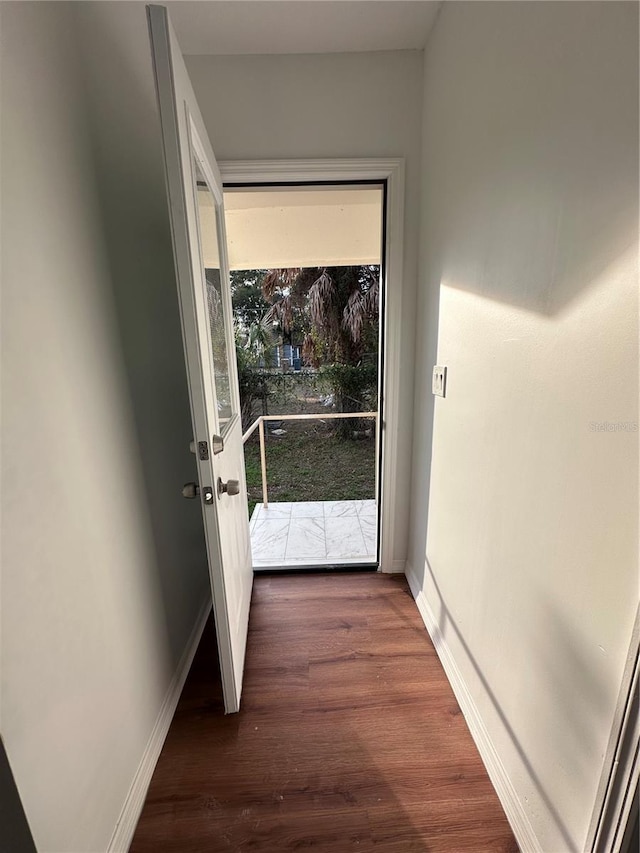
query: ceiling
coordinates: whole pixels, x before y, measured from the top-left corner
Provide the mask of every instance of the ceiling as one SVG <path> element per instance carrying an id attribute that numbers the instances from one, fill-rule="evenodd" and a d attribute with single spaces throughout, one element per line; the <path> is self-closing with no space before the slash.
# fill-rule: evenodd
<path id="1" fill-rule="evenodd" d="M 381 187 L 354 186 L 326 188 L 281 188 L 234 190 L 224 192 L 225 218 L 230 268 L 246 270 L 297 267 L 379 265 L 381 260 L 383 191 Z M 208 254 L 205 236 L 203 250 L 206 266 Z"/>
<path id="2" fill-rule="evenodd" d="M 423 49 L 440 4 L 430 0 L 305 0 L 174 0 L 166 4 L 183 53 L 188 54 L 279 54 L 324 53 Z"/>

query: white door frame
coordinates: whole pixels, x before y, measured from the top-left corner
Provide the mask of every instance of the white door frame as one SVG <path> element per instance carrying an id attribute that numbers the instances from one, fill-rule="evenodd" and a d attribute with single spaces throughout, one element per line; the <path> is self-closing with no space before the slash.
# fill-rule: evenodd
<path id="1" fill-rule="evenodd" d="M 638 707 L 640 692 L 640 604 L 636 616 L 610 736 L 585 847 L 587 853 L 623 853 L 627 824 L 632 817 L 633 800 L 640 776 L 640 721 L 638 717 Z"/>
<path id="2" fill-rule="evenodd" d="M 394 561 L 396 532 L 398 528 L 396 517 L 399 459 L 398 437 L 400 414 L 398 394 L 400 383 L 400 343 L 402 334 L 404 179 L 404 158 L 386 158 L 382 159 L 360 159 L 223 161 L 218 163 L 223 182 L 236 184 L 337 182 L 352 181 L 377 181 L 386 183 L 384 279 L 383 284 L 384 328 L 383 399 L 378 402 L 381 413 L 381 450 L 380 517 L 381 521 L 379 563 L 381 572 L 404 572 L 404 561 Z"/>

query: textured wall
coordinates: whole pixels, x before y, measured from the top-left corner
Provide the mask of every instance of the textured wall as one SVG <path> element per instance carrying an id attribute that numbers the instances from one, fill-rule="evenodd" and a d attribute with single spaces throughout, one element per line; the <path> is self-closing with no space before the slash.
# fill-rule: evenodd
<path id="1" fill-rule="evenodd" d="M 544 851 L 582 850 L 611 724 L 638 596 L 638 6 L 630 3 L 463 3 L 445 4 L 426 49 L 423 127 L 422 213 L 410 565 L 424 592 Z M 448 396 L 434 404 L 428 391 L 433 363 L 448 365 Z M 616 432 L 592 425 L 626 423 Z"/>
<path id="2" fill-rule="evenodd" d="M 193 475 L 193 457 L 189 454 L 190 424 L 144 5 L 118 11 L 118 23 L 127 30 L 114 53 L 109 25 L 114 4 L 2 3 L 2 278 L 3 292 L 2 337 L 2 735 L 19 792 L 38 850 L 84 853 L 106 849 L 170 683 L 207 592 L 208 580 L 199 508 L 181 500 L 180 486 Z M 78 45 L 89 49 L 99 29 L 100 36 L 85 63 Z M 100 99 L 93 117 L 88 107 L 89 93 Z M 101 82 L 90 89 L 94 70 Z"/>

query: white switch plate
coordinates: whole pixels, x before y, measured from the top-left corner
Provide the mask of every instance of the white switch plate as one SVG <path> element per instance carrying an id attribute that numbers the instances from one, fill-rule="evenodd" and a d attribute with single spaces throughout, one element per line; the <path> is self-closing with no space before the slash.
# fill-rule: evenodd
<path id="1" fill-rule="evenodd" d="M 447 366 L 439 366 L 435 365 L 433 369 L 432 384 L 432 393 L 437 396 L 445 397 L 446 393 Z"/>

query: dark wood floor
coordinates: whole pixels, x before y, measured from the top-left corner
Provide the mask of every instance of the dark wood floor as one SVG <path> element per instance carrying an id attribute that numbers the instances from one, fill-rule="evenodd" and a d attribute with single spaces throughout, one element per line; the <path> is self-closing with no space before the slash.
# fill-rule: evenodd
<path id="1" fill-rule="evenodd" d="M 130 853 L 245 851 L 384 851 L 388 853 L 463 853 L 517 853 L 517 846 L 403 577 L 374 574 L 259 576 L 255 582 L 241 713 L 224 717 L 212 625 L 206 629 L 155 772 Z"/>

